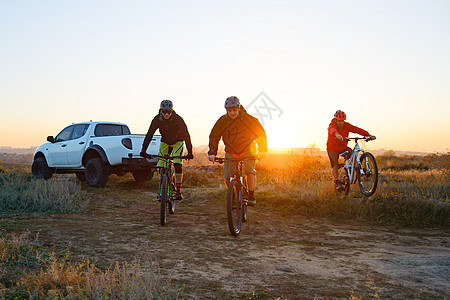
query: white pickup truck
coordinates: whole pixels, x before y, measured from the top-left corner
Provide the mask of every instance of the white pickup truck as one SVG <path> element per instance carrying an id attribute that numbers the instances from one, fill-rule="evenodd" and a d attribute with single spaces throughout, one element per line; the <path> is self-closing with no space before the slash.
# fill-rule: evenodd
<path id="1" fill-rule="evenodd" d="M 33 175 L 37 178 L 50 179 L 53 173 L 75 173 L 79 180 L 86 181 L 92 187 L 104 187 L 108 180 L 108 176 L 113 173 L 121 176 L 130 171 L 137 182 L 151 179 L 155 170 L 157 159 L 150 160 L 140 157 L 139 155 L 145 135 L 132 135 L 127 125 L 113 122 L 85 122 L 70 125 L 65 128 L 55 137 L 51 136 L 46 137 L 48 142 L 38 147 L 35 152 L 31 169 Z M 155 134 L 148 148 L 147 153 L 157 155 L 162 137 Z"/>

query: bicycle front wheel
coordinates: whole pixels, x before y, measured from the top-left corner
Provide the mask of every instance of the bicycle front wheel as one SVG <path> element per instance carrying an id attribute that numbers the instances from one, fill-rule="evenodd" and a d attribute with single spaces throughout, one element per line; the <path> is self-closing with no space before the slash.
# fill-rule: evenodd
<path id="1" fill-rule="evenodd" d="M 237 181 L 233 179 L 229 185 L 227 197 L 227 213 L 228 225 L 230 232 L 233 236 L 238 236 L 241 230 L 242 222 L 242 196 L 240 190 L 239 185 Z"/>
<path id="2" fill-rule="evenodd" d="M 168 179 L 167 175 L 163 175 L 162 177 L 161 184 L 161 193 L 160 212 L 160 223 L 163 227 L 166 223 L 167 210 L 166 208 L 168 200 L 169 202 L 168 195 Z"/>
<path id="3" fill-rule="evenodd" d="M 358 181 L 359 187 L 362 193 L 366 196 L 372 196 L 375 192 L 377 187 L 378 179 L 378 170 L 375 158 L 371 153 L 366 152 L 361 155 L 359 168 L 358 173 Z"/>

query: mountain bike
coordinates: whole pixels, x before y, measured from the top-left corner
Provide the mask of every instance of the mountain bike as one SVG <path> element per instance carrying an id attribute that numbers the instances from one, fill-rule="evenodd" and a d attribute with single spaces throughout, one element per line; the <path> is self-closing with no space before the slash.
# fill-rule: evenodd
<path id="1" fill-rule="evenodd" d="M 146 155 L 146 158 L 158 158 L 164 160 L 164 167 L 159 167 L 160 173 L 158 199 L 160 202 L 160 222 L 161 226 L 165 225 L 167 221 L 167 210 L 172 215 L 175 211 L 175 198 L 174 200 L 176 189 L 175 180 L 175 176 L 173 164 L 173 160 L 177 158 L 186 159 L 186 156 L 174 156 Z"/>
<path id="2" fill-rule="evenodd" d="M 237 236 L 241 233 L 242 223 L 248 221 L 247 211 L 248 195 L 247 180 L 246 175 L 243 174 L 244 161 L 257 159 L 257 157 L 248 157 L 244 158 L 215 158 L 215 162 L 223 163 L 226 161 L 234 162 L 234 169 L 228 186 L 227 199 L 227 216 L 229 231 L 233 236 Z"/>
<path id="3" fill-rule="evenodd" d="M 344 138 L 347 140 L 355 140 L 355 145 L 352 151 L 344 151 L 338 155 L 345 158 L 345 164 L 339 164 L 339 175 L 338 179 L 342 186 L 341 190 L 337 190 L 338 196 L 344 197 L 349 194 L 350 184 L 356 183 L 358 181 L 359 188 L 365 196 L 372 196 L 376 191 L 378 180 L 378 167 L 375 158 L 372 154 L 361 149 L 358 143 L 358 140 L 363 140 L 367 142 L 371 140 L 371 138 L 357 137 L 352 138 Z"/>

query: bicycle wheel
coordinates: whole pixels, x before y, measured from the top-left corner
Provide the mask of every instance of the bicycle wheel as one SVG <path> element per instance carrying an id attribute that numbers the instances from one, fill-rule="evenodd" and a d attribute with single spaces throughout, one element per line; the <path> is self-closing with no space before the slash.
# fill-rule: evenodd
<path id="1" fill-rule="evenodd" d="M 361 155 L 359 168 L 358 173 L 358 181 L 359 187 L 362 193 L 366 196 L 370 196 L 374 194 L 376 190 L 378 181 L 378 170 L 375 158 L 371 153 L 366 152 Z"/>
<path id="2" fill-rule="evenodd" d="M 160 223 L 163 227 L 166 223 L 166 218 L 167 212 L 166 208 L 168 199 L 168 179 L 167 175 L 164 174 L 162 177 L 161 184 L 161 193 L 160 212 Z"/>
<path id="3" fill-rule="evenodd" d="M 227 197 L 227 213 L 228 225 L 230 232 L 234 237 L 240 234 L 242 223 L 242 195 L 240 191 L 239 184 L 234 178 L 229 185 Z"/>
<path id="4" fill-rule="evenodd" d="M 169 208 L 169 213 L 172 214 L 175 212 L 175 198 L 174 200 L 175 194 L 176 185 L 175 182 L 175 176 L 176 175 L 172 174 L 172 179 L 170 183 L 169 188 L 168 194 L 169 194 L 168 198 L 169 200 L 168 204 Z"/>
<path id="5" fill-rule="evenodd" d="M 350 180 L 349 176 L 348 171 L 346 168 L 342 168 L 339 172 L 339 176 L 338 180 L 339 180 L 342 186 L 342 189 L 338 190 L 336 188 L 336 192 L 339 197 L 344 197 L 349 194 L 350 184 Z"/>

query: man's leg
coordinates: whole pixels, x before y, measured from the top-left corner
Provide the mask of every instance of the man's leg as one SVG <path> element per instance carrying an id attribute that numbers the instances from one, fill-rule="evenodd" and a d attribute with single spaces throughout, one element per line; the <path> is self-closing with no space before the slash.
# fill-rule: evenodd
<path id="1" fill-rule="evenodd" d="M 182 194 L 181 193 L 182 182 L 183 180 L 182 165 L 180 164 L 174 164 L 175 170 L 175 180 L 176 190 L 175 199 L 178 200 L 182 200 L 183 198 Z"/>
<path id="2" fill-rule="evenodd" d="M 247 177 L 248 198 L 248 205 L 251 206 L 255 206 L 256 204 L 256 200 L 254 194 L 256 187 L 256 169 L 255 171 L 256 160 L 250 160 L 244 162 L 244 166 Z"/>

